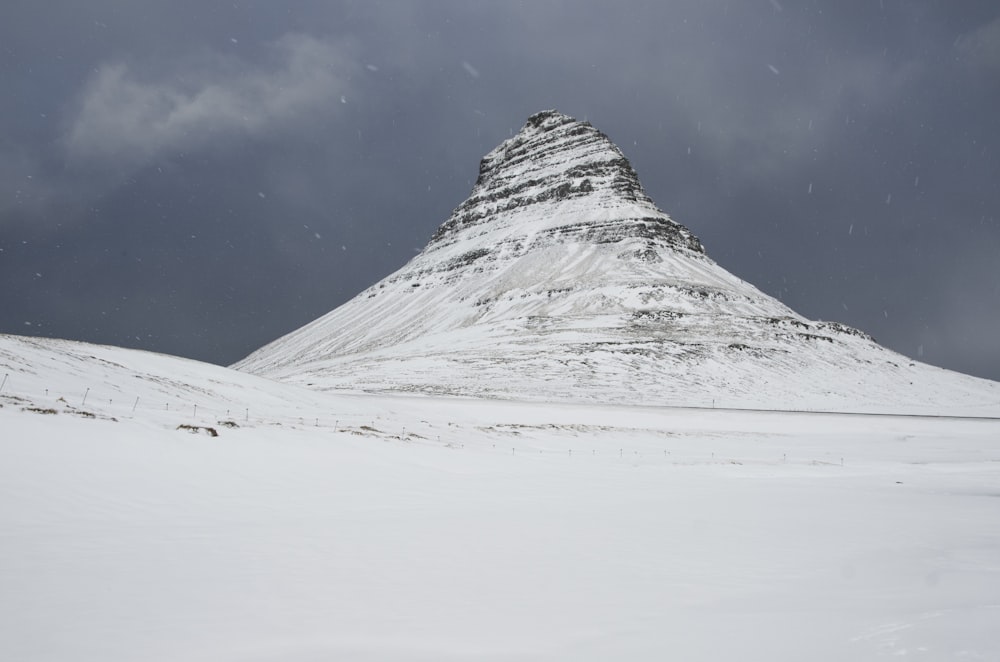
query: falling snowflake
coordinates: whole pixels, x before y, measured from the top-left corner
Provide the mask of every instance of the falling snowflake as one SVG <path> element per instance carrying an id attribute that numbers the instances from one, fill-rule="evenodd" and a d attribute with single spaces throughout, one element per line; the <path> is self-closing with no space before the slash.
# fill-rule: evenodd
<path id="1" fill-rule="evenodd" d="M 462 61 L 461 65 L 466 72 L 473 78 L 480 78 L 480 72 L 467 61 Z"/>

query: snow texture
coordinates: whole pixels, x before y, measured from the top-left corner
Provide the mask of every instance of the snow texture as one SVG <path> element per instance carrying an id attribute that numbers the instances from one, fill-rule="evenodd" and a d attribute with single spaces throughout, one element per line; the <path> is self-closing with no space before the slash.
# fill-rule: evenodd
<path id="1" fill-rule="evenodd" d="M 996 622 L 1000 614 L 1000 421 L 985 419 L 792 413 L 565 403 L 555 404 L 404 395 L 343 395 L 309 390 L 210 365 L 143 352 L 52 340 L 0 336 L 0 624 L 0 659 L 39 662 L 413 660 L 789 660 L 1000 660 Z"/>

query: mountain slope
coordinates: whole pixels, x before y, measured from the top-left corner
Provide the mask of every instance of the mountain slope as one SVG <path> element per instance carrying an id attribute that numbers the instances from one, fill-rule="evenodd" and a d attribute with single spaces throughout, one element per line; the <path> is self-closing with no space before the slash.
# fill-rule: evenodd
<path id="1" fill-rule="evenodd" d="M 522 130 L 483 158 L 473 191 L 434 235 L 427 247 L 404 267 L 330 313 L 255 352 L 234 368 L 315 388 L 426 392 L 522 399 L 866 410 L 996 412 L 999 391 L 994 383 L 919 364 L 883 348 L 862 332 L 834 323 L 809 321 L 712 262 L 695 235 L 654 206 L 622 152 L 596 128 L 552 110 L 531 116 Z"/>

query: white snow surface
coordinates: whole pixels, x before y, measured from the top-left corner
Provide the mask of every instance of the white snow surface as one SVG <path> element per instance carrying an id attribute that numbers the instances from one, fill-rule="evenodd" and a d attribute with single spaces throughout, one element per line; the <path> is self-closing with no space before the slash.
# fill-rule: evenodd
<path id="1" fill-rule="evenodd" d="M 441 227 L 424 250 L 407 265 L 328 314 L 258 350 L 235 365 L 237 369 L 312 388 L 377 392 L 412 392 L 543 401 L 745 407 L 870 412 L 996 414 L 1000 411 L 998 384 L 922 364 L 884 348 L 863 333 L 837 323 L 810 321 L 713 263 L 692 233 L 654 206 L 619 148 L 593 127 L 551 110 L 532 116 L 521 132 L 485 156 L 473 192 Z"/>
<path id="2" fill-rule="evenodd" d="M 0 659 L 24 661 L 115 661 L 526 660 L 998 660 L 1000 650 L 1000 420 L 983 418 L 817 414 L 397 395 L 348 395 L 309 390 L 210 365 L 138 351 L 0 335 L 0 573 Z"/>

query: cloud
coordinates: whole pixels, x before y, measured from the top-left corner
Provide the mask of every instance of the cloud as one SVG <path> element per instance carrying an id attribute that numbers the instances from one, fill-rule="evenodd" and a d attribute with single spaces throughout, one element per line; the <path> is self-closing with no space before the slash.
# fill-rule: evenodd
<path id="1" fill-rule="evenodd" d="M 981 26 L 974 30 L 960 36 L 956 42 L 956 48 L 963 61 L 976 66 L 980 66 L 1000 71 L 1000 16 L 990 22 Z"/>
<path id="2" fill-rule="evenodd" d="M 35 176 L 38 166 L 36 160 L 32 158 L 21 150 L 9 149 L 0 154 L 0 213 L 21 207 L 33 209 L 37 206 L 39 199 L 49 194 L 50 188 L 41 178 Z"/>
<path id="3" fill-rule="evenodd" d="M 216 53 L 188 62 L 184 71 L 145 76 L 136 66 L 122 61 L 101 65 L 84 89 L 76 113 L 69 122 L 64 144 L 71 159 L 108 161 L 117 165 L 145 162 L 164 152 L 191 149 L 218 140 L 241 135 L 262 135 L 286 125 L 310 111 L 329 106 L 347 92 L 353 64 L 347 46 L 299 34 L 288 34 L 270 45 L 271 66 L 255 65 Z"/>
<path id="4" fill-rule="evenodd" d="M 688 114 L 688 124 L 699 124 L 700 148 L 708 150 L 713 161 L 739 165 L 741 176 L 758 183 L 814 161 L 841 135 L 845 124 L 888 110 L 921 80 L 924 71 L 914 62 L 891 63 L 878 56 L 841 57 L 829 63 L 811 62 L 797 68 L 785 67 L 778 76 L 764 69 L 773 80 L 773 97 L 768 97 L 745 87 L 728 94 L 723 86 L 736 86 L 732 80 L 707 71 L 698 77 L 701 81 L 688 86 L 692 99 L 680 112 Z"/>

